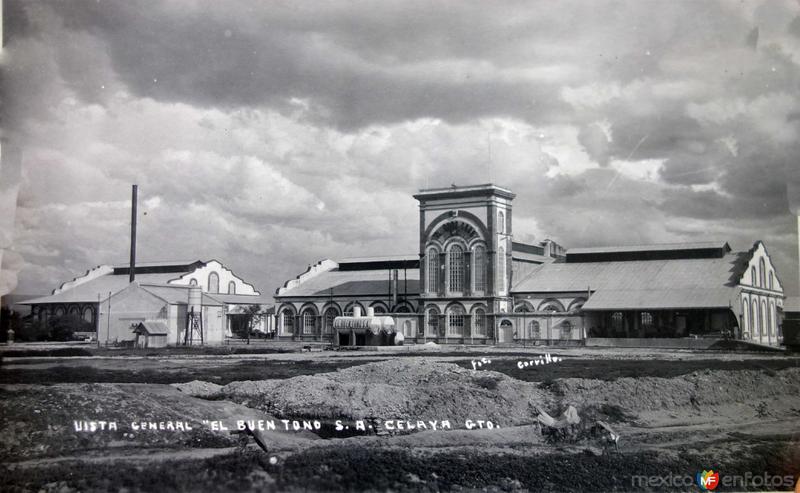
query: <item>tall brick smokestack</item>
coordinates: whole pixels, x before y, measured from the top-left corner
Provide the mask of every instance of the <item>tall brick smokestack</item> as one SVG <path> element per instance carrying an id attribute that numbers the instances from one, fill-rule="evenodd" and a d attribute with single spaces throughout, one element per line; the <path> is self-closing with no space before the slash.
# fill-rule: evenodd
<path id="1" fill-rule="evenodd" d="M 130 263 L 129 282 L 134 282 L 135 278 L 136 250 L 137 219 L 137 203 L 138 187 L 135 183 L 132 187 L 132 197 L 131 201 L 132 205 L 131 212 L 131 235 L 130 258 Z"/>

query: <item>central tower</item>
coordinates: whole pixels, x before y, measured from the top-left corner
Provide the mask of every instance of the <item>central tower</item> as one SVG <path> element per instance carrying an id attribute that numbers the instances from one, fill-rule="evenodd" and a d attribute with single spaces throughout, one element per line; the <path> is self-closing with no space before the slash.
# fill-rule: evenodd
<path id="1" fill-rule="evenodd" d="M 512 227 L 512 203 L 515 195 L 507 189 L 491 184 L 421 190 L 415 197 L 420 203 L 420 293 L 425 315 L 424 337 L 469 340 L 493 339 L 491 328 L 495 312 L 508 311 L 510 304 L 509 291 L 511 267 Z"/>

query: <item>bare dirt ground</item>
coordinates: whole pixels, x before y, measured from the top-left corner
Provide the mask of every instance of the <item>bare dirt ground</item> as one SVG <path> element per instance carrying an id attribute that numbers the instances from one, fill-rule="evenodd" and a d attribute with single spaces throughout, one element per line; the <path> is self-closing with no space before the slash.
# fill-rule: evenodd
<path id="1" fill-rule="evenodd" d="M 698 471 L 713 469 L 724 475 L 799 475 L 800 469 L 800 358 L 776 354 L 614 349 L 481 348 L 462 351 L 440 348 L 422 353 L 377 351 L 252 354 L 167 354 L 73 357 L 15 357 L 5 351 L 0 372 L 1 491 L 329 491 L 333 490 L 454 491 L 584 491 L 699 490 L 696 484 L 665 483 L 668 475 L 692 481 Z M 575 407 L 582 422 L 563 435 L 543 434 L 535 419 L 540 409 L 556 417 L 569 406 Z M 257 448 L 254 438 L 231 433 L 239 420 L 276 423 L 276 430 L 254 430 L 268 450 Z M 607 423 L 621 436 L 618 452 L 589 430 L 598 419 Z M 189 422 L 191 430 L 131 430 L 131 422 Z M 76 431 L 74 421 L 116 421 L 118 430 Z M 722 485 L 716 491 L 791 489 L 793 485 L 740 484 L 732 489 Z M 286 430 L 281 419 L 320 423 L 320 430 Z M 518 366 L 542 358 L 545 353 L 564 359 L 539 365 Z M 648 483 L 637 483 L 635 476 L 655 477 Z M 216 420 L 229 430 L 212 429 Z M 466 429 L 480 421 L 484 428 Z"/>

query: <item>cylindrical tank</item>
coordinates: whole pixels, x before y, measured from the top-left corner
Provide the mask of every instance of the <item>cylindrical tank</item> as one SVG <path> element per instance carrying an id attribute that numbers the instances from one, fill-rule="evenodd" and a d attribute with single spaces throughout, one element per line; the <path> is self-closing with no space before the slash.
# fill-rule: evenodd
<path id="1" fill-rule="evenodd" d="M 395 326 L 393 318 L 389 316 L 374 316 L 372 317 L 368 317 L 369 321 L 369 329 L 373 334 L 378 335 L 382 331 L 388 334 L 395 333 Z"/>
<path id="2" fill-rule="evenodd" d="M 388 334 L 394 333 L 396 332 L 394 319 L 390 316 L 382 316 L 382 330 Z"/>
<path id="3" fill-rule="evenodd" d="M 375 315 L 374 311 L 374 307 L 368 307 L 366 310 L 366 316 L 369 317 L 374 317 Z"/>
<path id="4" fill-rule="evenodd" d="M 361 307 L 358 305 L 354 305 L 353 308 L 353 317 L 360 317 L 362 316 Z"/>
<path id="5" fill-rule="evenodd" d="M 190 313 L 200 313 L 202 306 L 202 289 L 198 286 L 190 286 L 188 294 L 188 302 L 187 311 Z"/>

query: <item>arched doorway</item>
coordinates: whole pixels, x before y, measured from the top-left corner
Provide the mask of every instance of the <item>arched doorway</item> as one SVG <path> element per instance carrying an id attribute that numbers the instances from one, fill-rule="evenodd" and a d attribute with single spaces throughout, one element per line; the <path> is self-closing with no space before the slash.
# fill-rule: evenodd
<path id="1" fill-rule="evenodd" d="M 513 342 L 514 338 L 514 327 L 512 321 L 508 319 L 505 319 L 501 321 L 498 332 L 498 343 L 509 343 Z"/>

